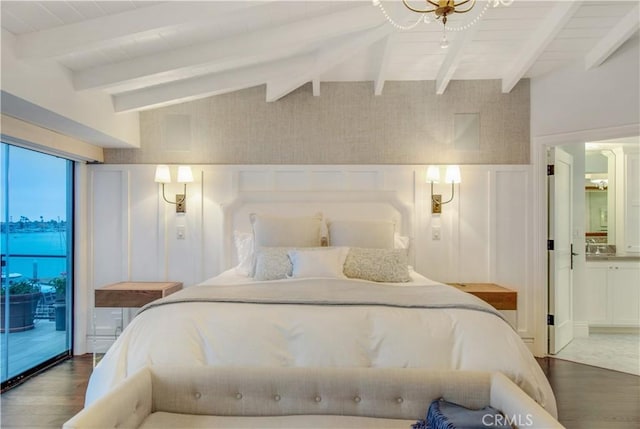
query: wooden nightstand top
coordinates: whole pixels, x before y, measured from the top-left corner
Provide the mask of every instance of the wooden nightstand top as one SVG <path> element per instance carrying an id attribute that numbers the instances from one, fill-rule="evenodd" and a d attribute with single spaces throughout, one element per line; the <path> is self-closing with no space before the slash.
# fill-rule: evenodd
<path id="1" fill-rule="evenodd" d="M 169 295 L 182 289 L 182 282 L 120 282 L 101 287 L 95 290 L 95 307 L 141 307 L 155 300 Z"/>
<path id="2" fill-rule="evenodd" d="M 510 289 L 491 283 L 447 283 L 451 286 L 455 287 L 460 290 L 471 294 L 483 300 L 499 310 L 517 310 L 517 291 Z"/>

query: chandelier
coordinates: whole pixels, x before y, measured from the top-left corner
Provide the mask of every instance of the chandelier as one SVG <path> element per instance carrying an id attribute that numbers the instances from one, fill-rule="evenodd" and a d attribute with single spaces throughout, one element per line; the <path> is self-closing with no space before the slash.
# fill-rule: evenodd
<path id="1" fill-rule="evenodd" d="M 423 14 L 430 13 L 435 13 L 437 19 L 442 18 L 442 23 L 446 26 L 448 15 L 459 13 L 468 13 L 474 6 L 477 0 L 464 0 L 457 3 L 453 0 L 439 0 L 437 3 L 430 0 L 426 0 L 427 8 L 422 10 L 412 7 L 407 0 L 403 0 L 403 4 L 409 9 L 414 12 Z M 460 10 L 459 7 L 469 3 L 470 1 L 471 3 L 466 10 Z"/>
<path id="2" fill-rule="evenodd" d="M 409 4 L 408 0 L 402 0 L 405 7 L 411 11 L 420 14 L 418 18 L 413 24 L 407 25 L 398 24 L 387 12 L 380 0 L 372 0 L 373 5 L 379 7 L 386 19 L 395 27 L 402 30 L 408 30 L 414 28 L 421 22 L 428 24 L 434 20 L 440 20 L 443 25 L 443 35 L 440 46 L 443 48 L 448 48 L 448 41 L 446 37 L 446 30 L 455 31 L 466 30 L 479 21 L 489 7 L 496 7 L 500 5 L 507 6 L 511 5 L 514 0 L 488 0 L 482 10 L 469 22 L 464 25 L 457 27 L 452 27 L 447 25 L 448 18 L 453 15 L 466 13 L 472 10 L 476 4 L 476 0 L 439 0 L 435 1 L 429 0 L 424 0 L 425 6 L 423 9 L 415 7 Z M 430 18 L 429 14 L 433 14 L 434 18 Z"/>

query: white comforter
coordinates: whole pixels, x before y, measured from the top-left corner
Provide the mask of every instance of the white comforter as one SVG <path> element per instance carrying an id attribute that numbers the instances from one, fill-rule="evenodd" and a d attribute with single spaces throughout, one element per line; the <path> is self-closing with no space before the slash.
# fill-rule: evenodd
<path id="1" fill-rule="evenodd" d="M 515 331 L 484 302 L 470 295 L 412 273 L 412 282 L 405 284 L 380 284 L 358 280 L 314 279 L 256 282 L 229 272 L 184 290 L 141 310 L 106 354 L 91 376 L 84 405 L 92 403 L 129 375 L 145 365 L 164 364 L 231 366 L 260 366 L 419 367 L 423 368 L 500 371 L 509 377 L 553 415 L 557 415 L 555 400 L 549 384 L 540 367 Z M 456 308 L 452 303 L 461 303 L 463 308 Z"/>

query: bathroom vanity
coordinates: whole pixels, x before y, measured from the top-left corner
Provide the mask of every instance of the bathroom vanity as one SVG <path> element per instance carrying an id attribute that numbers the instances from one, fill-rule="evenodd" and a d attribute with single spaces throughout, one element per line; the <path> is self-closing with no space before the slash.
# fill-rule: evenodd
<path id="1" fill-rule="evenodd" d="M 585 293 L 587 315 L 589 327 L 640 327 L 640 256 L 619 256 L 600 254 L 587 256 L 586 271 Z"/>

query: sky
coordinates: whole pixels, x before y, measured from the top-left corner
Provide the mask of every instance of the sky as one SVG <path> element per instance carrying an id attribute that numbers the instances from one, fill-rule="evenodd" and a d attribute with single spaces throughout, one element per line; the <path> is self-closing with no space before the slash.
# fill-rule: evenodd
<path id="1" fill-rule="evenodd" d="M 15 222 L 20 220 L 21 216 L 25 216 L 32 220 L 40 221 L 41 215 L 45 221 L 52 220 L 66 220 L 66 172 L 67 164 L 66 160 L 15 146 L 9 146 L 8 186 L 9 206 L 9 216 Z M 5 144 L 1 144 L 0 159 L 0 179 L 5 173 Z M 4 217 L 6 190 L 3 185 L 2 194 L 0 220 L 4 222 Z"/>

